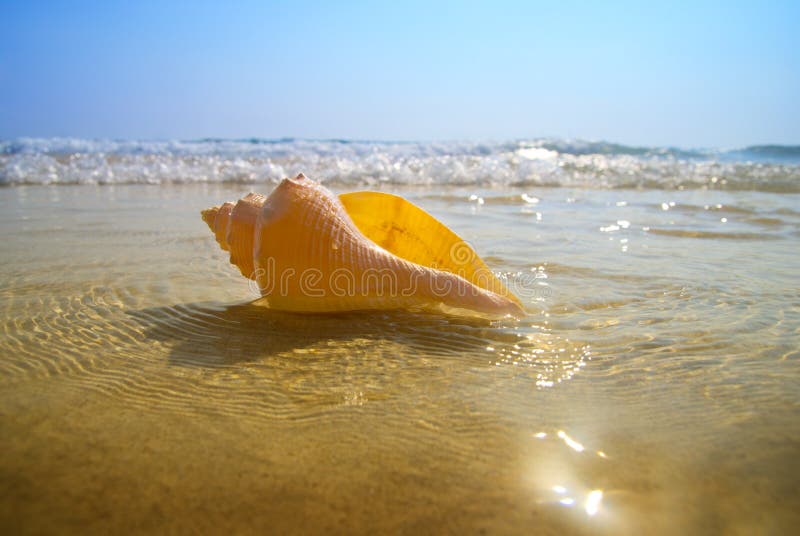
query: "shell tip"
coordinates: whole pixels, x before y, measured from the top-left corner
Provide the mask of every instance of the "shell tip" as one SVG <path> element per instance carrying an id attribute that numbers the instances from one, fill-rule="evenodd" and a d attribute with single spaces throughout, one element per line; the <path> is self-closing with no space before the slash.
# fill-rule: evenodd
<path id="1" fill-rule="evenodd" d="M 220 207 L 219 206 L 215 206 L 201 211 L 201 215 L 203 220 L 209 227 L 213 231 L 215 230 L 214 226 L 216 217 L 219 211 Z"/>

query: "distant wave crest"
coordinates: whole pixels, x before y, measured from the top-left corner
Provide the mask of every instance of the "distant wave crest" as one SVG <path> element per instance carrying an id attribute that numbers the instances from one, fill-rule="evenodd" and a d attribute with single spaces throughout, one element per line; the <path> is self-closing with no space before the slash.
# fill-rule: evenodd
<path id="1" fill-rule="evenodd" d="M 216 139 L 157 141 L 91 140 L 70 138 L 22 139 L 0 141 L 0 185 L 47 184 L 159 184 L 205 182 L 227 182 L 250 183 L 273 182 L 301 171 L 326 183 L 367 186 L 381 184 L 508 186 L 554 186 L 604 188 L 710 188 L 800 193 L 800 146 L 766 145 L 724 150 L 636 147 L 606 142 L 550 139 L 479 143 L 469 142 L 379 142 L 352 140 L 248 139 L 234 140 Z"/>

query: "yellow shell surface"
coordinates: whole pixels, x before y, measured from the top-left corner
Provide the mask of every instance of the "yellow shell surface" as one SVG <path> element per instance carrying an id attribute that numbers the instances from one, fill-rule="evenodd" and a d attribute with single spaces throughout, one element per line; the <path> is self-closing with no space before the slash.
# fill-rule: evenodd
<path id="1" fill-rule="evenodd" d="M 365 236 L 386 250 L 402 258 L 421 265 L 457 274 L 476 286 L 504 296 L 521 305 L 519 301 L 494 274 L 469 244 L 438 220 L 422 209 L 402 197 L 388 193 L 369 191 L 361 191 L 338 195 L 352 221 Z"/>

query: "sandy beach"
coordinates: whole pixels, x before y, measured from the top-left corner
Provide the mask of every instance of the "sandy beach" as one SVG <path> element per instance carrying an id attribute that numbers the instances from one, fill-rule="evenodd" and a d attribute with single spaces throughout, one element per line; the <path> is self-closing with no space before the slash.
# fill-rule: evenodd
<path id="1" fill-rule="evenodd" d="M 268 192 L 272 184 L 208 184 L 22 186 L 0 188 L 0 216 L 4 230 L 0 354 L 0 525 L 12 533 L 202 532 L 427 533 L 632 533 L 786 533 L 798 524 L 798 353 L 799 194 L 703 189 L 599 189 L 567 187 L 377 185 L 414 201 L 460 233 L 526 302 L 525 319 L 490 322 L 403 312 L 297 315 L 274 312 L 250 303 L 256 296 L 220 251 L 198 214 L 201 208 L 254 191 Z"/>

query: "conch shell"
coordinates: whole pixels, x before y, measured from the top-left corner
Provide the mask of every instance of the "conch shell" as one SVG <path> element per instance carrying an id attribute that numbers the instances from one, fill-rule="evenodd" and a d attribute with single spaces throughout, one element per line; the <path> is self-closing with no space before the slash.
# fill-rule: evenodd
<path id="1" fill-rule="evenodd" d="M 295 179 L 284 179 L 268 197 L 251 193 L 234 204 L 229 202 L 202 211 L 202 215 L 222 249 L 230 252 L 230 260 L 244 276 L 256 281 L 265 304 L 277 310 L 300 312 L 331 312 L 361 310 L 408 309 L 441 310 L 451 313 L 496 317 L 525 315 L 521 303 L 490 270 L 470 246 L 440 222 L 418 207 L 398 196 L 376 192 L 353 192 L 337 197 L 320 184 L 300 174 Z"/>

